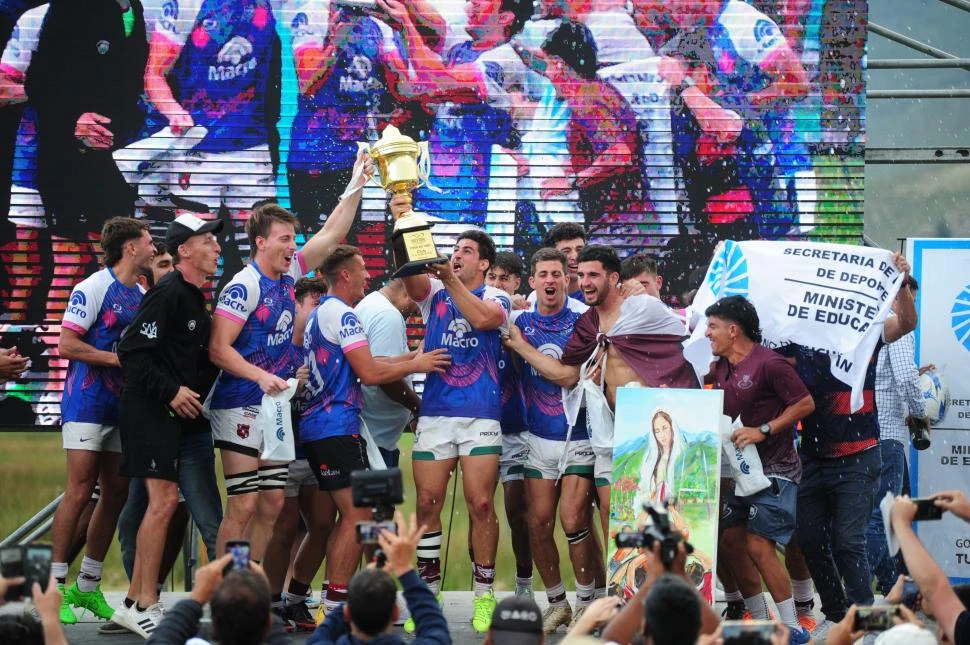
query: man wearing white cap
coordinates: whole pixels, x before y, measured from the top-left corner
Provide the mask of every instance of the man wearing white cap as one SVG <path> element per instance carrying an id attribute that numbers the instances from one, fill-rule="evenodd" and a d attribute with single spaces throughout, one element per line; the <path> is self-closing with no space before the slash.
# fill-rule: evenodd
<path id="1" fill-rule="evenodd" d="M 163 552 L 167 526 L 178 503 L 178 446 L 183 420 L 197 419 L 202 410 L 202 397 L 211 384 L 203 376 L 212 373 L 207 351 L 211 322 L 201 287 L 216 271 L 221 250 L 215 235 L 222 227 L 222 220 L 208 221 L 187 214 L 180 216 L 169 225 L 165 244 L 172 254 L 176 270 L 164 276 L 144 298 L 138 312 L 118 343 L 118 354 L 126 379 L 121 401 L 122 475 L 144 478 L 149 498 L 148 506 L 137 536 L 135 566 L 124 609 L 115 612 L 112 620 L 145 638 L 149 637 L 161 620 L 163 609 L 158 597 L 157 578 Z"/>

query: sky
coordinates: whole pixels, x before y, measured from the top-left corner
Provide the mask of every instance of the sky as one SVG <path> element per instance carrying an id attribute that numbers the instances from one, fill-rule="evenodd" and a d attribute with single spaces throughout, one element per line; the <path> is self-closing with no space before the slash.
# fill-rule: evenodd
<path id="1" fill-rule="evenodd" d="M 898 248 L 897 237 L 970 237 L 970 163 L 954 164 L 867 166 L 865 178 L 865 232 L 871 238 L 885 248 Z M 970 147 L 970 99 L 870 100 L 867 107 L 868 146 L 873 147 Z M 970 30 L 970 13 L 936 0 L 869 0 L 869 21 L 964 58 L 970 58 L 970 44 L 964 38 Z M 970 88 L 970 70 L 944 70 L 873 70 L 868 73 L 868 90 Z M 923 54 L 870 33 L 868 49 L 868 60 L 894 58 L 929 58 Z"/>

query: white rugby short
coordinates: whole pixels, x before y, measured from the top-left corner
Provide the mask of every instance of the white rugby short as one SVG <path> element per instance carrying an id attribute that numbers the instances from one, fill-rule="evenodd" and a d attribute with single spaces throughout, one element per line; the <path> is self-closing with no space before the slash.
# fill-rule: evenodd
<path id="1" fill-rule="evenodd" d="M 263 443 L 262 431 L 258 421 L 259 405 L 222 409 L 210 409 L 210 419 L 214 443 L 215 447 L 229 450 L 250 456 L 259 457 Z"/>
<path id="2" fill-rule="evenodd" d="M 499 420 L 462 417 L 422 416 L 418 420 L 412 454 L 414 460 L 443 460 L 461 456 L 502 455 L 502 437 Z"/>
<path id="3" fill-rule="evenodd" d="M 63 449 L 85 450 L 96 452 L 105 452 L 122 453 L 121 437 L 117 426 L 80 422 L 64 422 L 62 426 Z"/>
<path id="4" fill-rule="evenodd" d="M 560 475 L 560 463 L 567 442 L 530 435 L 528 460 L 525 469 L 525 476 L 532 479 L 540 479 L 557 480 Z M 594 455 L 588 439 L 570 441 L 563 469 L 562 475 L 578 475 L 590 477 L 594 476 Z"/>
<path id="5" fill-rule="evenodd" d="M 250 210 L 255 202 L 276 197 L 275 182 L 269 146 L 265 144 L 244 150 L 218 153 L 191 151 L 174 157 L 171 163 L 171 194 L 176 197 L 203 203 L 215 212 L 223 202 L 231 210 Z"/>
<path id="6" fill-rule="evenodd" d="M 517 433 L 502 435 L 502 454 L 500 458 L 500 479 L 502 483 L 524 479 L 524 471 L 529 455 L 529 433 L 525 431 Z"/>

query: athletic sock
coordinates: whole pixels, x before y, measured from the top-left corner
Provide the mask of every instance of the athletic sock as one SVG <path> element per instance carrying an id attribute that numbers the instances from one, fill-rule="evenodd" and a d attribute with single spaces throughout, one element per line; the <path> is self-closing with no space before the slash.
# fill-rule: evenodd
<path id="1" fill-rule="evenodd" d="M 559 607 L 568 605 L 564 584 L 562 582 L 552 587 L 547 588 L 546 591 L 549 606 Z"/>
<path id="2" fill-rule="evenodd" d="M 440 568 L 440 556 L 442 540 L 442 531 L 436 531 L 423 534 L 417 544 L 417 571 L 419 576 L 436 595 L 440 584 L 441 575 Z"/>
<path id="3" fill-rule="evenodd" d="M 131 608 L 135 603 L 135 601 L 131 599 L 132 598 L 126 596 L 123 602 L 125 607 L 127 608 Z"/>
<path id="4" fill-rule="evenodd" d="M 744 598 L 744 603 L 746 608 L 754 620 L 769 620 L 768 608 L 763 593 L 759 593 L 749 598 Z"/>
<path id="5" fill-rule="evenodd" d="M 347 596 L 347 587 L 344 585 L 337 585 L 330 583 L 327 589 L 327 595 L 324 601 L 324 606 L 327 613 L 333 610 L 346 600 Z"/>
<path id="6" fill-rule="evenodd" d="M 477 563 L 473 563 L 474 575 L 474 589 L 475 597 L 480 597 L 492 591 L 495 573 L 495 564 L 488 566 Z"/>
<path id="7" fill-rule="evenodd" d="M 276 593 L 278 594 L 271 594 L 271 608 L 276 609 L 281 609 L 283 606 L 283 599 L 282 594 Z"/>
<path id="8" fill-rule="evenodd" d="M 725 602 L 744 602 L 744 597 L 740 590 L 736 590 L 732 592 L 725 592 Z"/>
<path id="9" fill-rule="evenodd" d="M 576 605 L 577 609 L 589 606 L 595 597 L 595 583 L 584 584 L 576 580 L 575 586 L 576 590 Z"/>
<path id="10" fill-rule="evenodd" d="M 51 562 L 51 573 L 55 578 L 58 584 L 66 584 L 66 578 L 68 574 L 68 564 L 65 562 Z"/>
<path id="11" fill-rule="evenodd" d="M 793 599 L 796 603 L 809 602 L 814 600 L 813 582 L 811 578 L 804 580 L 791 580 L 793 594 L 792 595 Z"/>
<path id="12" fill-rule="evenodd" d="M 533 579 L 531 576 L 527 577 L 522 577 L 516 576 L 516 593 L 519 593 L 521 591 L 526 591 L 531 592 L 533 588 Z"/>
<path id="13" fill-rule="evenodd" d="M 103 562 L 84 556 L 82 562 L 80 572 L 77 581 L 78 589 L 82 592 L 90 592 L 96 589 L 101 580 L 103 572 Z"/>
<path id="14" fill-rule="evenodd" d="M 293 578 L 290 579 L 287 591 L 289 594 L 302 596 L 305 598 L 308 594 L 310 590 L 310 585 L 305 583 L 300 582 Z"/>
<path id="15" fill-rule="evenodd" d="M 795 606 L 793 598 L 789 597 L 788 599 L 779 602 L 775 602 L 779 612 L 779 620 L 784 624 L 792 629 L 801 630 L 802 628 L 797 618 L 796 613 Z"/>
<path id="16" fill-rule="evenodd" d="M 594 598 L 598 599 L 601 598 L 605 598 L 607 595 L 607 587 L 603 586 L 604 587 L 596 587 L 594 593 Z"/>

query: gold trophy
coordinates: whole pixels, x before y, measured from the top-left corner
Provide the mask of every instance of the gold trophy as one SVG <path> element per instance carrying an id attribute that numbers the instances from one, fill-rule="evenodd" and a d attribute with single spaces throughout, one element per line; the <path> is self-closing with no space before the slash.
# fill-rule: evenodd
<path id="1" fill-rule="evenodd" d="M 379 184 L 391 194 L 406 194 L 427 182 L 428 142 L 417 142 L 400 132 L 395 126 L 389 125 L 385 129 L 380 139 L 371 146 L 360 144 L 374 160 L 379 174 Z M 397 271 L 393 274 L 394 278 L 406 277 L 423 273 L 428 265 L 447 262 L 448 258 L 439 254 L 433 241 L 430 224 L 414 211 L 408 211 L 396 219 L 392 234 L 392 250 Z"/>

